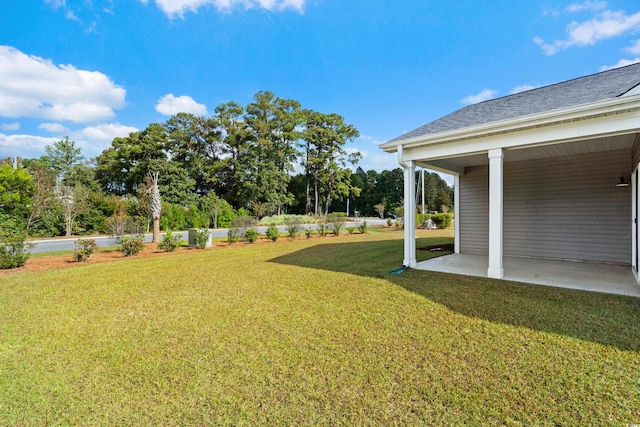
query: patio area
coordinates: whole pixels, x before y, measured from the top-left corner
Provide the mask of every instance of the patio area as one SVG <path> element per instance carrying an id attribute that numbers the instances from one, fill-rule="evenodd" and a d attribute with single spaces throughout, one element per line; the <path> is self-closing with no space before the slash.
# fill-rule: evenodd
<path id="1" fill-rule="evenodd" d="M 580 262 L 505 257 L 503 262 L 504 272 L 504 280 L 549 286 L 640 297 L 640 288 L 629 266 Z M 415 268 L 419 270 L 440 272 L 482 277 L 487 277 L 488 257 L 483 255 L 451 254 L 424 261 L 418 262 Z"/>

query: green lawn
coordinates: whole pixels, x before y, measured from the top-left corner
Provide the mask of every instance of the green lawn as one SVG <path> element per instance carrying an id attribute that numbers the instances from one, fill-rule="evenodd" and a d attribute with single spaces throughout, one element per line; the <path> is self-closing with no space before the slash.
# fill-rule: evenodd
<path id="1" fill-rule="evenodd" d="M 400 232 L 373 232 L 366 235 L 280 242 L 219 250 L 191 251 L 170 256 L 12 275 L 0 278 L 0 425 L 287 425 L 533 425 L 618 425 L 640 423 L 640 304 L 638 299 L 410 270 L 397 276 L 388 273 L 401 265 L 403 243 Z M 444 243 L 450 239 L 420 239 L 419 246 Z M 420 260 L 433 254 L 419 250 Z"/>

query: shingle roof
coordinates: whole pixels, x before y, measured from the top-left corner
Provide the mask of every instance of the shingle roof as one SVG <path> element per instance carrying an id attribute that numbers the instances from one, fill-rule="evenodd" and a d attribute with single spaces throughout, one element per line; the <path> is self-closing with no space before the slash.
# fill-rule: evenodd
<path id="1" fill-rule="evenodd" d="M 617 97 L 622 95 L 640 84 L 640 63 L 639 63 L 567 81 L 467 106 L 452 113 L 398 137 L 391 141 L 396 141 L 504 120 L 557 109 L 580 105 Z"/>

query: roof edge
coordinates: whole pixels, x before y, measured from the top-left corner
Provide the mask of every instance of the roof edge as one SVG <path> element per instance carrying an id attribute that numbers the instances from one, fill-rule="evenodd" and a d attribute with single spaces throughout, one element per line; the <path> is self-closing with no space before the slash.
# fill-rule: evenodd
<path id="1" fill-rule="evenodd" d="M 535 127 L 548 126 L 558 122 L 574 121 L 591 117 L 618 113 L 622 110 L 640 109 L 640 94 L 629 95 L 544 112 L 493 122 L 438 133 L 423 135 L 411 138 L 401 139 L 396 139 L 380 144 L 378 148 L 390 153 L 397 151 L 397 146 L 409 147 L 423 145 L 441 144 L 468 139 L 472 139 L 495 134 L 514 132 Z"/>

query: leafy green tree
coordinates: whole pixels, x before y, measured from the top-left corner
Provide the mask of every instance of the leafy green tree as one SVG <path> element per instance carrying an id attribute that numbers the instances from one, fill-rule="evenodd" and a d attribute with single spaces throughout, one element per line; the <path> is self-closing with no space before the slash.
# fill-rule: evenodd
<path id="1" fill-rule="evenodd" d="M 348 194 L 350 186 L 350 174 L 345 171 L 347 159 L 353 164 L 359 159 L 357 155 L 347 156 L 344 146 L 347 142 L 357 137 L 359 133 L 356 128 L 345 123 L 343 118 L 336 114 L 326 114 L 305 110 L 305 151 L 304 166 L 308 181 L 306 193 L 310 193 L 309 188 L 313 185 L 314 214 L 321 214 L 321 203 L 324 202 L 324 214 L 328 214 L 329 206 L 334 197 Z"/>
<path id="2" fill-rule="evenodd" d="M 75 183 L 71 182 L 73 178 L 78 176 L 76 169 L 84 159 L 80 147 L 76 146 L 75 142 L 66 137 L 63 139 L 55 142 L 51 145 L 45 146 L 46 155 L 42 157 L 43 162 L 50 165 L 57 178 L 57 182 L 63 185 L 74 185 Z"/>
<path id="3" fill-rule="evenodd" d="M 299 125 L 301 121 L 300 104 L 296 101 L 277 98 L 270 92 L 258 92 L 254 98 L 254 102 L 249 104 L 246 109 L 246 122 L 251 132 L 250 149 L 240 160 L 245 173 L 243 184 L 243 194 L 248 202 L 259 203 L 265 213 L 281 212 L 284 207 L 292 202 L 293 196 L 287 190 L 293 165 L 298 153 L 296 145 L 300 137 Z"/>
<path id="4" fill-rule="evenodd" d="M 19 219 L 20 222 L 25 222 L 30 212 L 31 208 L 32 198 L 36 191 L 36 186 L 30 173 L 19 164 L 15 169 L 12 165 L 5 163 L 0 166 L 0 213 Z"/>
<path id="5" fill-rule="evenodd" d="M 167 130 L 162 124 L 153 123 L 142 131 L 132 133 L 127 137 L 115 138 L 110 148 L 104 151 L 97 158 L 96 177 L 105 191 L 109 193 L 118 195 L 133 194 L 141 187 L 145 186 L 149 173 L 154 170 L 150 166 L 169 161 L 166 153 L 167 143 Z"/>

